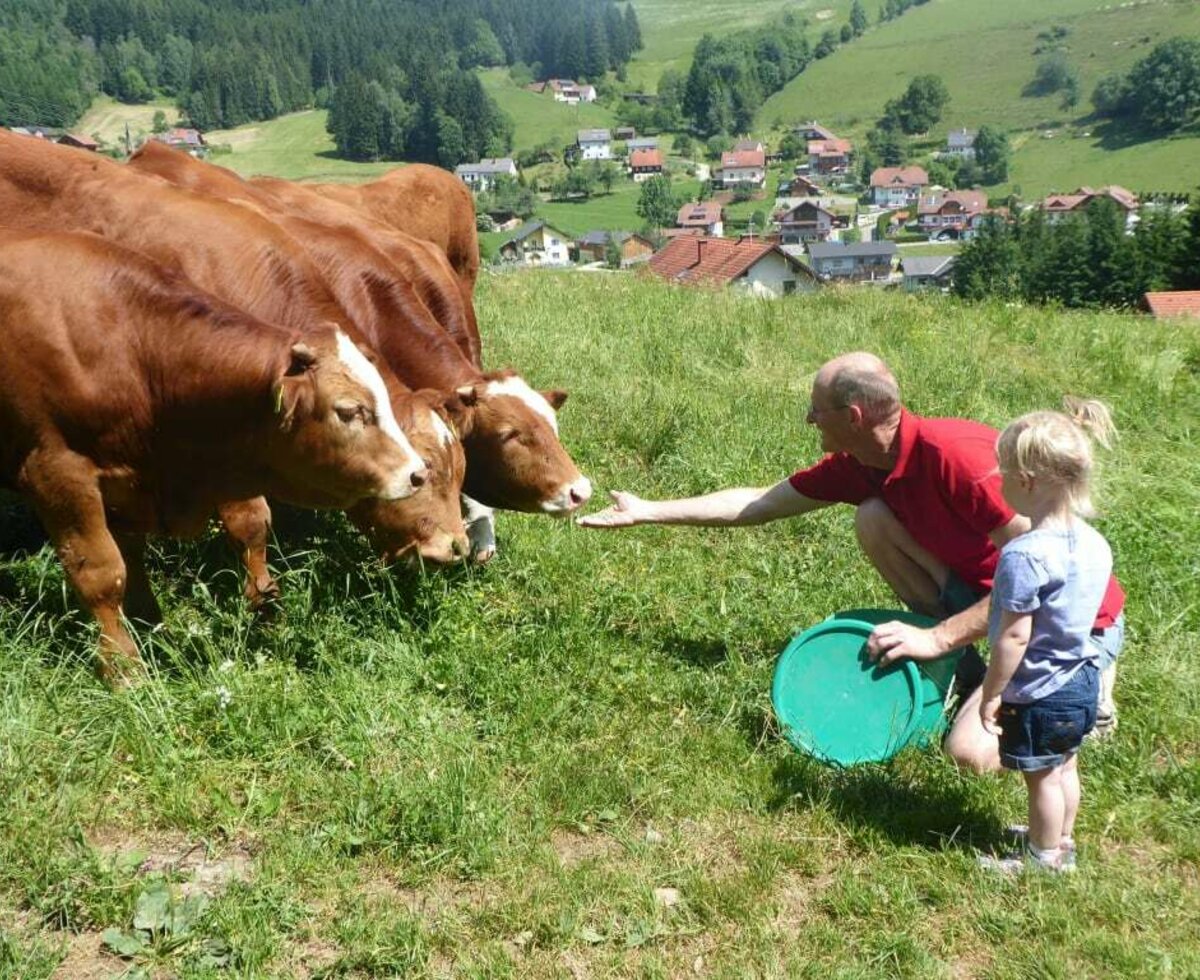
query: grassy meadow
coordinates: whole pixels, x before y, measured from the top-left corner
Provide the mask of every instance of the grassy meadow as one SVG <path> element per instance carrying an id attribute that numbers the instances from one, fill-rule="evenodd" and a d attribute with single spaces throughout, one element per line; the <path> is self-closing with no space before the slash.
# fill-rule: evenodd
<path id="1" fill-rule="evenodd" d="M 743 3 L 736 0 L 637 0 L 635 6 L 645 45 L 628 66 L 629 81 L 653 92 L 663 71 L 670 68 L 686 73 L 690 66 L 695 45 L 705 33 L 720 35 L 734 29 L 756 26 L 789 9 L 808 18 L 816 25 L 828 23 L 838 25 L 847 20 L 851 0 L 757 0 L 753 3 Z"/>
<path id="2" fill-rule="evenodd" d="M 1200 541 L 1200 338 L 1194 325 L 837 289 L 777 302 L 667 286 L 632 276 L 564 273 L 485 274 L 477 297 L 487 361 L 572 393 L 560 416 L 563 438 L 597 486 L 663 496 L 774 482 L 819 451 L 803 420 L 813 369 L 831 354 L 858 347 L 890 360 L 914 410 L 1002 422 L 1075 391 L 1108 399 L 1124 435 L 1102 470 L 1100 522 L 1129 593 L 1129 635 L 1118 688 L 1120 730 L 1084 751 L 1079 873 L 1072 878 L 999 881 L 976 869 L 976 849 L 994 849 L 1025 803 L 1017 779 L 961 776 L 934 751 L 909 752 L 890 764 L 835 772 L 798 756 L 779 737 L 768 700 L 774 657 L 793 633 L 839 609 L 895 601 L 857 553 L 849 509 L 759 528 L 591 531 L 536 516 L 500 515 L 500 554 L 489 567 L 436 575 L 383 571 L 340 517 L 280 513 L 273 561 L 285 592 L 275 621 L 259 625 L 242 610 L 234 566 L 215 530 L 199 542 L 159 544 L 150 567 L 167 615 L 165 629 L 143 637 L 152 678 L 131 693 L 107 692 L 90 673 L 94 627 L 73 608 L 60 569 L 20 510 L 4 511 L 0 576 L 0 977 L 159 977 L 1148 977 L 1200 975 L 1200 682 L 1198 678 Z"/>
<path id="3" fill-rule="evenodd" d="M 1071 127 L 1092 135 L 1073 140 L 1065 129 L 1052 140 L 1018 138 L 1009 177 L 1029 196 L 1073 188 L 1081 183 L 1118 183 L 1140 189 L 1192 190 L 1200 181 L 1200 134 L 1192 133 L 1187 138 L 1122 145 L 1087 123 L 1092 89 L 1103 74 L 1126 70 L 1160 42 L 1174 36 L 1200 36 L 1200 3 L 1155 0 L 1133 3 L 1096 4 L 1093 0 L 1060 0 L 1052 5 L 1034 0 L 933 0 L 884 25 L 874 26 L 864 36 L 813 65 L 763 104 L 757 118 L 763 130 L 814 116 L 839 133 L 859 140 L 880 115 L 886 101 L 901 94 L 912 75 L 938 73 L 946 83 L 952 98 L 942 123 L 934 132 L 939 139 L 951 128 L 976 128 L 985 123 L 1017 133 Z M 1031 98 L 1021 93 L 1035 75 L 1037 34 L 1054 26 L 1067 27 L 1066 56 L 1079 75 L 1082 100 L 1074 110 L 1061 109 L 1059 94 Z"/>
<path id="4" fill-rule="evenodd" d="M 514 147 L 518 149 L 532 148 L 549 142 L 554 145 L 556 153 L 560 154 L 563 147 L 575 143 L 578 130 L 592 128 L 612 128 L 615 124 L 613 114 L 606 108 L 594 103 L 571 106 L 554 100 L 551 94 L 531 92 L 512 80 L 507 68 L 497 68 L 478 72 L 484 88 L 495 100 L 498 106 L 510 116 L 514 123 Z"/>

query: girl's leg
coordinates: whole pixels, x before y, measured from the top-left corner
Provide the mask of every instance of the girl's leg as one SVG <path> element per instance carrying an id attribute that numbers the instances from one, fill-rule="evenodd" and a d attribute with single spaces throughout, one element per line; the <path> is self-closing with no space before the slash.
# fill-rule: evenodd
<path id="1" fill-rule="evenodd" d="M 1071 755 L 1061 767 L 1061 782 L 1064 805 L 1061 838 L 1069 840 L 1073 839 L 1073 829 L 1081 797 L 1081 787 L 1077 764 L 1077 753 Z"/>
<path id="2" fill-rule="evenodd" d="M 1023 772 L 1029 798 L 1029 844 L 1040 851 L 1057 851 L 1063 833 L 1065 804 L 1062 779 L 1064 766 L 1033 772 Z"/>

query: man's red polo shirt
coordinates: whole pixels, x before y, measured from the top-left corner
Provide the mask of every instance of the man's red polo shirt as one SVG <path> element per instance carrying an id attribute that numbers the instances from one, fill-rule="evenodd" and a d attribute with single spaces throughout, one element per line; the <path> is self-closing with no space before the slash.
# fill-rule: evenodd
<path id="1" fill-rule="evenodd" d="M 925 419 L 903 410 L 898 433 L 898 456 L 891 472 L 866 466 L 847 453 L 830 454 L 810 468 L 795 472 L 789 479 L 795 491 L 812 499 L 857 505 L 874 496 L 883 500 L 918 544 L 953 570 L 969 586 L 979 593 L 990 591 L 999 554 L 988 534 L 1009 522 L 1015 514 L 1003 498 L 995 451 L 998 432 L 988 426 L 969 420 L 946 418 Z M 1110 582 L 1096 622 L 1098 627 L 1110 626 L 1123 609 L 1124 594 L 1114 577 Z"/>

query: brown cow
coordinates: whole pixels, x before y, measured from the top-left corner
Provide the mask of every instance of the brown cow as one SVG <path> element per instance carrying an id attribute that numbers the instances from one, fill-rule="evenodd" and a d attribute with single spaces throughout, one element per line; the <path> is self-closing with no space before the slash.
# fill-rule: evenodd
<path id="1" fill-rule="evenodd" d="M 318 184 L 307 185 L 328 197 L 348 205 L 400 231 L 438 246 L 448 258 L 458 277 L 465 300 L 471 305 L 480 262 L 473 196 L 460 179 L 441 168 L 420 164 L 411 164 L 391 171 L 377 180 L 360 185 Z"/>
<path id="2" fill-rule="evenodd" d="M 357 230 L 355 214 L 298 187 L 273 198 L 262 184 L 251 186 L 236 175 L 173 150 L 141 150 L 129 163 L 180 185 L 252 206 L 271 217 L 310 253 L 337 298 L 368 342 L 407 384 L 456 393 L 450 407 L 465 446 L 468 463 L 464 490 L 468 497 L 469 530 L 477 560 L 487 560 L 495 550 L 489 506 L 562 515 L 578 509 L 590 496 L 591 488 L 559 443 L 554 411 L 567 396 L 559 392 L 539 394 L 513 372 L 484 375 L 443 330 L 409 280 L 423 274 L 420 261 L 407 257 L 408 272 L 398 269 L 389 259 L 418 243 L 390 229 L 377 229 L 376 237 L 386 242 L 387 255 Z M 309 209 L 337 227 L 298 215 Z"/>
<path id="3" fill-rule="evenodd" d="M 0 131 L 0 212 L 9 223 L 36 229 L 56 227 L 97 232 L 143 252 L 261 319 L 307 330 L 332 322 L 358 343 L 362 339 L 303 250 L 273 223 L 241 207 L 188 192 L 96 156 Z M 430 472 L 430 487 L 410 502 L 362 507 L 349 516 L 369 533 L 376 548 L 387 558 L 411 550 L 415 541 L 421 556 L 431 561 L 454 561 L 468 549 L 457 502 L 462 470 L 462 447 L 436 412 L 431 396 L 414 396 L 386 369 L 382 371 L 395 415 Z M 265 581 L 265 552 L 259 565 L 251 568 L 247 591 L 254 602 L 260 597 L 256 582 Z M 246 560 L 258 543 L 239 540 Z M 268 514 L 261 502 L 252 511 Z M 259 535 L 265 544 L 266 528 Z"/>
<path id="4" fill-rule="evenodd" d="M 120 621 L 127 594 L 134 605 L 153 606 L 142 562 L 146 534 L 191 535 L 201 530 L 218 502 L 267 494 L 305 507 L 346 507 L 365 497 L 396 499 L 412 494 L 423 478 L 420 465 L 391 414 L 381 377 L 345 335 L 332 326 L 301 332 L 255 319 L 145 257 L 92 234 L 4 230 L 0 234 L 0 485 L 26 495 L 35 508 L 81 600 L 101 624 L 99 671 L 110 682 L 126 677 L 140 665 L 136 646 Z"/>

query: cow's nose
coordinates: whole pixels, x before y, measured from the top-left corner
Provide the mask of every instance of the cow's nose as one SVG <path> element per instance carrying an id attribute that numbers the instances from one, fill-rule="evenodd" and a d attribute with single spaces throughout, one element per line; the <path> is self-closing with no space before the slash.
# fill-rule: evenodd
<path id="1" fill-rule="evenodd" d="M 411 476 L 411 483 L 414 488 L 419 488 L 425 485 L 429 477 L 429 472 L 427 468 L 422 468 L 414 471 Z"/>

